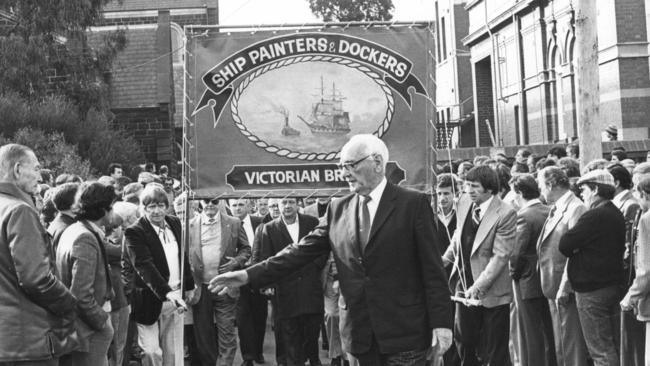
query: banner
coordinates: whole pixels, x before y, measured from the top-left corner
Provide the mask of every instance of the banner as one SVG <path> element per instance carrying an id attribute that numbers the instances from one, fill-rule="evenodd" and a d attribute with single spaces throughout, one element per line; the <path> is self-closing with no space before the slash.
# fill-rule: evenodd
<path id="1" fill-rule="evenodd" d="M 428 144 L 432 137 L 427 122 L 434 95 L 427 75 L 433 68 L 431 34 L 428 29 L 413 27 L 350 27 L 343 29 L 255 32 L 213 33 L 205 37 L 188 34 L 186 83 L 189 100 L 185 110 L 192 123 L 185 140 L 190 142 L 191 187 L 200 197 L 257 195 L 269 193 L 304 195 L 313 194 L 313 190 L 344 192 L 347 185 L 336 168 L 340 149 L 352 135 L 371 132 L 385 141 L 389 149 L 391 168 L 398 173 L 389 175 L 392 182 L 427 189 Z"/>

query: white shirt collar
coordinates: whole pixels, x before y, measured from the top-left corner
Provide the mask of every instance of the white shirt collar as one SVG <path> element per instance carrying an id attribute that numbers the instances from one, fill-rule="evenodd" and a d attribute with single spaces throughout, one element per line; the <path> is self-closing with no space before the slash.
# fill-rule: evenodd
<path id="1" fill-rule="evenodd" d="M 251 223 L 250 215 L 247 214 L 244 219 L 241 220 L 243 225 L 247 224 L 252 226 L 252 221 Z"/>
<path id="2" fill-rule="evenodd" d="M 379 202 L 387 184 L 387 178 L 383 177 L 381 182 L 371 191 L 369 195 L 371 199 L 371 202 L 379 203 Z"/>
<path id="3" fill-rule="evenodd" d="M 621 205 L 623 202 L 624 196 L 630 191 L 626 189 L 618 193 L 612 200 L 612 201 L 617 207 Z"/>
<path id="4" fill-rule="evenodd" d="M 573 194 L 573 192 L 569 190 L 564 194 L 555 202 L 554 206 L 558 209 L 565 206 L 570 198 Z"/>
<path id="5" fill-rule="evenodd" d="M 219 223 L 221 218 L 221 214 L 218 210 L 217 213 L 213 218 L 208 217 L 205 213 L 200 214 L 202 215 L 202 219 L 201 221 L 203 225 L 210 225 L 210 222 L 209 222 L 212 218 L 214 221 L 214 223 Z"/>
<path id="6" fill-rule="evenodd" d="M 481 219 L 483 218 L 488 209 L 490 204 L 494 198 L 494 195 L 490 195 L 490 198 L 489 198 L 485 201 L 479 205 L 480 211 L 479 215 Z"/>

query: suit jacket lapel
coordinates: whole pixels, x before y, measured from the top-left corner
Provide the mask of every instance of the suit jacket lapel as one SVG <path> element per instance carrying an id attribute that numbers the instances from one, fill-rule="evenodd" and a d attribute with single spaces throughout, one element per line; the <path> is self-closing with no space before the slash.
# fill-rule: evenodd
<path id="1" fill-rule="evenodd" d="M 169 271 L 169 265 L 167 262 L 166 257 L 163 246 L 157 233 L 155 229 L 149 220 L 144 217 L 142 219 L 142 226 L 145 232 L 149 237 L 149 242 L 153 243 L 152 249 L 154 249 L 158 251 L 161 258 L 164 262 L 167 267 L 167 271 Z"/>
<path id="2" fill-rule="evenodd" d="M 278 225 L 278 229 L 283 238 L 283 242 L 289 243 L 293 243 L 293 239 L 291 237 L 285 224 L 283 219 L 280 219 L 277 224 Z"/>
<path id="3" fill-rule="evenodd" d="M 198 215 L 195 220 L 190 221 L 190 241 L 189 245 L 191 258 L 196 258 L 199 263 L 203 264 L 203 260 L 201 248 L 201 231 L 202 219 L 201 215 Z"/>
<path id="4" fill-rule="evenodd" d="M 496 196 L 494 196 L 482 218 L 478 228 L 472 248 L 471 255 L 475 252 L 485 239 L 492 228 L 496 223 L 498 218 L 498 214 L 500 203 L 500 199 Z"/>
<path id="5" fill-rule="evenodd" d="M 230 247 L 233 243 L 231 239 L 231 235 L 232 227 L 231 223 L 226 219 L 225 215 L 221 214 L 220 221 L 221 219 L 221 251 L 222 249 L 221 258 L 223 259 L 228 251 Z M 241 222 L 240 225 L 244 225 Z"/>
<path id="6" fill-rule="evenodd" d="M 543 228 L 543 232 L 540 240 L 538 244 L 539 245 L 553 232 L 555 228 L 562 219 L 565 213 L 575 196 L 571 196 L 562 207 L 557 207 L 556 211 L 553 216 L 548 218 Z"/>
<path id="7" fill-rule="evenodd" d="M 358 233 L 358 224 L 359 226 L 358 218 L 359 200 L 358 195 L 354 194 L 350 198 L 347 203 L 347 207 L 342 211 L 346 213 L 344 220 L 345 226 L 347 229 L 347 233 L 346 238 L 349 238 L 349 244 L 353 249 L 354 254 L 354 258 L 359 258 L 361 253 L 359 240 Z"/>
<path id="8" fill-rule="evenodd" d="M 375 235 L 382 226 L 387 219 L 395 208 L 394 201 L 395 196 L 394 191 L 394 187 L 390 183 L 386 184 L 386 185 L 378 206 L 371 228 L 366 249 L 367 252 L 373 243 L 373 239 Z"/>
<path id="9" fill-rule="evenodd" d="M 299 240 L 308 234 L 309 234 L 310 231 L 307 229 L 307 225 L 305 221 L 305 216 L 300 214 L 298 214 L 299 230 Z"/>

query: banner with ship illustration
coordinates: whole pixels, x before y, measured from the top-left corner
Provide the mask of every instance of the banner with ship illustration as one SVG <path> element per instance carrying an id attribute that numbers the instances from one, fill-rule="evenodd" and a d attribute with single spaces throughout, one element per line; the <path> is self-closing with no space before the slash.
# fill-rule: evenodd
<path id="1" fill-rule="evenodd" d="M 217 33 L 194 28 L 189 32 L 186 56 L 186 114 L 191 122 L 184 139 L 189 145 L 189 159 L 192 170 L 190 184 L 199 197 L 286 195 L 312 195 L 314 190 L 334 194 L 346 191 L 347 185 L 336 167 L 340 149 L 352 135 L 372 132 L 387 143 L 390 153 L 388 176 L 391 181 L 423 190 L 430 189 L 431 141 L 435 141 L 429 122 L 433 114 L 433 83 L 429 77 L 434 67 L 433 42 L 430 30 L 424 27 L 392 26 L 368 26 L 318 29 L 306 27 L 298 30 Z"/>

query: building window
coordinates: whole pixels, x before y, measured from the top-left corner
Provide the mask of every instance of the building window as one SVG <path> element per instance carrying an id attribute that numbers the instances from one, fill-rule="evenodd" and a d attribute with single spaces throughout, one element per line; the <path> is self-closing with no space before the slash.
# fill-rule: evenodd
<path id="1" fill-rule="evenodd" d="M 171 27 L 171 39 L 172 61 L 173 64 L 183 64 L 184 54 L 184 33 L 182 28 L 178 24 L 174 23 L 170 23 Z"/>
<path id="2" fill-rule="evenodd" d="M 441 48 L 440 27 L 440 23 L 438 6 L 438 2 L 436 0 L 435 5 L 436 29 L 436 46 L 437 58 L 437 62 L 439 62 L 442 60 L 441 55 Z"/>
<path id="3" fill-rule="evenodd" d="M 441 17 L 440 23 L 441 27 L 441 33 L 442 51 L 441 60 L 445 60 L 447 57 L 446 35 L 446 32 L 445 17 Z"/>

